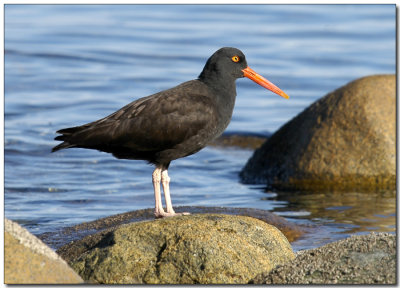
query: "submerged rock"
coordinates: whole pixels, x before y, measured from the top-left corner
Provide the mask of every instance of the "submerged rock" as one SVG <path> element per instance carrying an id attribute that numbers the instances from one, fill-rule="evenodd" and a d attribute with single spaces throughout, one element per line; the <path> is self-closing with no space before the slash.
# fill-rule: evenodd
<path id="1" fill-rule="evenodd" d="M 62 284 L 83 283 L 83 281 L 67 264 L 64 260 L 42 242 L 16 223 L 5 218 L 4 251 L 4 282 L 7 284 Z"/>
<path id="2" fill-rule="evenodd" d="M 245 149 L 253 149 L 253 150 L 258 148 L 267 140 L 267 136 L 262 134 L 250 133 L 245 133 L 241 132 L 237 133 L 233 132 L 225 132 L 219 137 L 213 141 L 209 144 L 210 146 L 223 147 L 231 147 Z"/>
<path id="3" fill-rule="evenodd" d="M 246 283 L 260 273 L 265 272 L 294 258 L 294 254 L 288 241 L 278 229 L 262 221 L 250 217 L 215 214 L 199 214 L 194 215 L 134 223 L 123 225 L 117 229 L 108 233 L 100 232 L 103 236 L 94 241 L 94 237 L 85 238 L 72 244 L 66 249 L 61 249 L 63 255 L 70 255 L 72 250 L 85 246 L 88 250 L 75 259 L 68 260 L 72 267 L 86 280 L 97 283 L 120 284 L 146 283 L 151 284 L 219 284 Z"/>
<path id="4" fill-rule="evenodd" d="M 249 283 L 258 284 L 339 284 L 345 285 L 352 284 L 396 284 L 396 237 L 394 234 L 382 233 L 372 233 L 367 235 L 355 236 L 325 245 L 319 248 L 298 252 L 295 260 L 280 267 L 275 268 L 269 273 L 264 273 L 256 277 Z"/>
<path id="5" fill-rule="evenodd" d="M 394 189 L 396 174 L 396 80 L 395 75 L 381 75 L 366 77 L 356 80 L 318 100 L 286 124 L 274 134 L 256 151 L 241 172 L 240 177 L 244 183 L 265 183 L 278 188 L 290 188 L 311 190 L 331 187 L 340 188 L 356 187 L 366 189 L 386 188 Z"/>

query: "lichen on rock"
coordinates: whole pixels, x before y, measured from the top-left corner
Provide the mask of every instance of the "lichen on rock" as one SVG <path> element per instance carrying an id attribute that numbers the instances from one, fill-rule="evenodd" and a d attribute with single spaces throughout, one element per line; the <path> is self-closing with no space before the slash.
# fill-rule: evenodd
<path id="1" fill-rule="evenodd" d="M 120 227 L 114 231 L 105 234 L 103 238 L 89 250 L 79 257 L 70 261 L 71 266 L 86 280 L 97 283 L 118 284 L 133 284 L 137 283 L 158 284 L 240 284 L 246 283 L 260 273 L 265 272 L 294 258 L 294 254 L 288 241 L 278 229 L 262 221 L 250 217 L 215 214 L 199 214 L 194 215 L 127 224 Z"/>

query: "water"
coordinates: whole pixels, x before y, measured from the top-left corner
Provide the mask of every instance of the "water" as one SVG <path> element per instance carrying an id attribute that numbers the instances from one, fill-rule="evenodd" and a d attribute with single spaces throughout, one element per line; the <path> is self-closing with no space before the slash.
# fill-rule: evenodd
<path id="1" fill-rule="evenodd" d="M 5 5 L 5 216 L 20 223 L 34 234 L 52 231 L 62 227 L 114 214 L 154 206 L 151 179 L 152 167 L 141 161 L 118 160 L 107 154 L 92 150 L 72 149 L 50 154 L 56 130 L 86 123 L 105 116 L 132 101 L 197 77 L 209 56 L 220 47 L 231 46 L 241 49 L 246 55 L 249 66 L 283 89 L 291 97 L 288 101 L 267 91 L 249 80 L 237 80 L 237 101 L 229 132 L 272 133 L 320 97 L 354 79 L 371 74 L 395 73 L 395 5 Z M 294 243 L 295 249 L 314 247 L 349 235 L 378 231 L 395 231 L 395 191 L 384 191 L 371 195 L 359 190 L 338 194 L 322 190 L 319 194 L 282 193 L 278 191 L 265 191 L 263 186 L 239 184 L 238 173 L 252 154 L 250 150 L 208 147 L 199 153 L 171 163 L 170 171 L 173 205 L 196 205 L 258 208 L 273 211 L 299 224 L 317 227 L 318 231 Z"/>

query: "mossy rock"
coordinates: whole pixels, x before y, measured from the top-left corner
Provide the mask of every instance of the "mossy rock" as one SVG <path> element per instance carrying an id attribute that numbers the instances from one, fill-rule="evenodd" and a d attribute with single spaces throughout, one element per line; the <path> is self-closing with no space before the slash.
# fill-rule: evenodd
<path id="1" fill-rule="evenodd" d="M 67 260 L 75 258 L 86 251 L 90 247 L 94 245 L 85 242 L 80 242 L 82 245 L 78 250 L 76 244 L 73 250 L 69 250 L 69 246 L 86 237 L 86 241 L 90 240 L 87 236 L 92 235 L 90 243 L 97 243 L 104 233 L 112 232 L 121 225 L 136 222 L 154 220 L 154 208 L 147 208 L 113 215 L 87 222 L 85 222 L 72 226 L 64 227 L 53 231 L 40 234 L 36 236 L 51 247 L 57 249 L 57 253 Z M 188 212 L 192 214 L 222 214 L 246 216 L 256 218 L 276 227 L 285 235 L 289 242 L 295 241 L 305 233 L 305 227 L 304 227 L 266 210 L 251 208 L 224 207 L 188 206 L 174 206 L 175 212 Z"/>
<path id="2" fill-rule="evenodd" d="M 87 281 L 98 283 L 117 284 L 136 284 L 140 283 L 155 284 L 240 284 L 246 283 L 258 274 L 265 272 L 294 258 L 294 254 L 289 243 L 283 234 L 276 228 L 262 221 L 250 217 L 215 214 L 200 214 L 127 224 L 120 227 L 114 231 L 104 234 L 100 241 L 79 257 L 75 259 L 70 259 L 70 265 Z"/>

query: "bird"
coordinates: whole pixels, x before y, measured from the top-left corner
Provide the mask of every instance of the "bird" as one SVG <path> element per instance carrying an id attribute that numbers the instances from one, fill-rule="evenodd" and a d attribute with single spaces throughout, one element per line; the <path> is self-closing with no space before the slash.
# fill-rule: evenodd
<path id="1" fill-rule="evenodd" d="M 290 97 L 279 88 L 250 68 L 242 51 L 232 47 L 223 47 L 218 50 L 209 58 L 197 79 L 188 81 L 174 87 L 134 101 L 102 119 L 79 126 L 57 130 L 58 136 L 53 139 L 63 142 L 52 148 L 52 152 L 67 148 L 77 148 L 94 149 L 109 153 L 119 159 L 144 160 L 155 166 L 152 176 L 155 202 L 154 217 L 159 218 L 191 214 L 187 212 L 176 213 L 173 208 L 169 187 L 170 179 L 168 172 L 171 161 L 194 154 L 204 148 L 209 143 L 222 134 L 230 122 L 234 108 L 236 96 L 236 79 L 247 77 L 263 87 L 287 99 Z M 164 193 L 166 209 L 164 210 L 161 193 L 161 185 Z"/>

